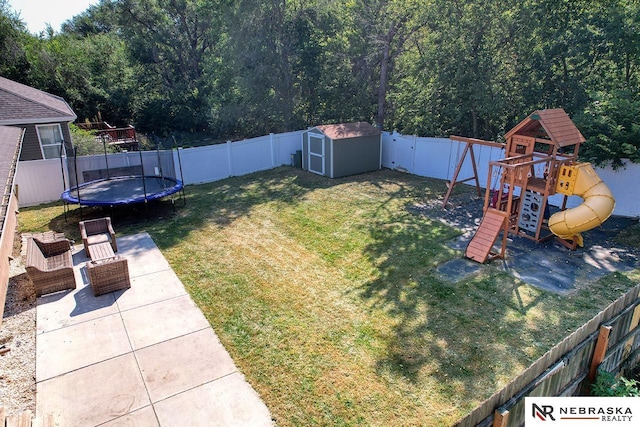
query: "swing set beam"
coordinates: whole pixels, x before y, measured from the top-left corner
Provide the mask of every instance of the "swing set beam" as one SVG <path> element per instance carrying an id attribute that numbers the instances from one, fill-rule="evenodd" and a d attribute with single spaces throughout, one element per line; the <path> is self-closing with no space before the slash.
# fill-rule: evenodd
<path id="1" fill-rule="evenodd" d="M 465 143 L 465 147 L 461 156 L 458 161 L 453 177 L 447 184 L 448 189 L 443 201 L 443 208 L 446 208 L 447 203 L 456 184 L 469 181 L 474 180 L 479 197 L 482 195 L 479 182 L 475 154 L 473 148 L 474 145 L 480 145 L 495 148 L 504 148 L 506 145 L 502 143 L 473 138 L 451 135 L 449 139 Z M 468 153 L 470 153 L 473 171 L 473 176 L 465 179 L 458 179 L 458 176 Z"/>

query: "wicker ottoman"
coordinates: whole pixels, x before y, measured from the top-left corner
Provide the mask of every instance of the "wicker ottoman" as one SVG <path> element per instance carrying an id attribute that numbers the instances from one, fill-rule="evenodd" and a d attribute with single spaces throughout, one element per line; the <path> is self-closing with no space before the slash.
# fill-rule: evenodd
<path id="1" fill-rule="evenodd" d="M 90 261 L 86 264 L 90 284 L 93 290 L 95 297 L 106 293 L 113 292 L 118 290 L 130 288 L 130 280 L 127 259 L 119 256 L 108 259 L 97 261 Z"/>

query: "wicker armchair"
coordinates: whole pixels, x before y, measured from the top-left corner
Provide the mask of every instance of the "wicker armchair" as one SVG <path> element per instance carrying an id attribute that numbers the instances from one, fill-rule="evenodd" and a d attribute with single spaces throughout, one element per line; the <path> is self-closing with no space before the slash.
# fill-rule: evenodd
<path id="1" fill-rule="evenodd" d="M 69 289 L 76 289 L 71 247 L 71 242 L 66 239 L 61 239 L 44 242 L 34 238 L 28 238 L 27 243 L 26 270 L 28 276 L 33 283 L 37 296 Z"/>
<path id="2" fill-rule="evenodd" d="M 127 289 L 131 287 L 127 259 L 118 256 L 106 260 L 96 261 L 89 261 L 86 265 L 90 284 L 95 296 L 123 289 Z"/>
<path id="3" fill-rule="evenodd" d="M 108 216 L 104 218 L 101 218 L 92 220 L 88 220 L 79 222 L 80 231 L 84 246 L 86 256 L 89 257 L 88 247 L 92 244 L 103 243 L 110 243 L 114 252 L 117 252 L 117 246 L 115 232 L 111 224 L 111 220 Z"/>

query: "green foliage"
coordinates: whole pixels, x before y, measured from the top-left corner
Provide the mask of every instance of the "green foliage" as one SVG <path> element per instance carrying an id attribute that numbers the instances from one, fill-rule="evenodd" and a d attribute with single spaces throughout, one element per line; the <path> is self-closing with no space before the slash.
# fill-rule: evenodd
<path id="1" fill-rule="evenodd" d="M 143 2 L 132 0 L 115 1 L 118 32 L 126 44 L 131 63 L 135 68 L 135 77 L 137 81 L 137 99 L 133 112 L 137 119 L 139 129 L 160 132 L 172 129 L 198 132 L 208 129 L 209 101 L 216 96 L 212 91 L 216 71 L 214 58 L 225 27 L 221 18 L 221 6 L 217 0 L 184 0 L 180 1 L 158 0 Z"/>
<path id="2" fill-rule="evenodd" d="M 103 154 L 105 149 L 105 148 L 102 142 L 96 138 L 94 134 L 88 131 L 82 129 L 72 124 L 70 126 L 70 130 L 73 143 L 77 151 L 78 156 L 88 155 Z M 115 152 L 115 148 L 111 147 L 106 147 L 108 153 Z"/>
<path id="3" fill-rule="evenodd" d="M 394 127 L 402 132 L 446 136 L 452 133 L 492 139 L 505 129 L 506 121 L 518 106 L 512 98 L 517 92 L 513 81 L 513 47 L 508 43 L 509 33 L 509 23 L 514 20 L 505 11 L 509 6 L 506 2 L 498 1 L 488 2 L 475 0 L 462 3 L 438 2 L 429 11 L 428 30 L 424 30 L 417 41 L 418 49 L 406 53 L 405 64 L 408 68 L 407 74 L 397 87 L 394 96 L 397 110 Z"/>
<path id="4" fill-rule="evenodd" d="M 21 82 L 26 82 L 26 76 L 25 72 L 29 69 L 29 63 L 26 56 L 25 47 L 25 40 L 27 37 L 26 29 L 24 24 L 15 13 L 11 12 L 8 1 L 6 0 L 0 0 L 0 53 L 0 74 L 1 76 Z"/>
<path id="5" fill-rule="evenodd" d="M 598 371 L 595 383 L 592 385 L 592 389 L 591 391 L 593 396 L 616 397 L 636 397 L 640 396 L 639 384 L 636 380 L 623 377 L 617 378 L 611 373 L 603 371 Z"/>
<path id="6" fill-rule="evenodd" d="M 640 162 L 640 95 L 627 90 L 618 90 L 608 93 L 599 93 L 594 96 L 594 100 L 587 106 L 582 114 L 576 118 L 576 123 L 588 140 L 581 150 L 580 154 L 583 159 L 592 162 L 597 165 L 612 163 L 614 168 L 622 166 L 624 158 L 636 162 Z"/>
<path id="7" fill-rule="evenodd" d="M 61 31 L 30 36 L 20 18 L 11 13 L 6 0 L 0 0 L 0 74 L 65 98 L 83 121 L 99 115 L 114 125 L 134 124 L 137 129 L 161 135 L 204 132 L 216 139 L 237 139 L 270 133 L 302 129 L 316 124 L 356 121 L 374 122 L 385 129 L 422 135 L 448 136 L 452 133 L 496 140 L 534 109 L 563 107 L 574 119 L 587 140 L 582 157 L 597 164 L 612 162 L 617 168 L 625 158 L 639 162 L 640 62 L 640 3 L 623 0 L 555 0 L 432 2 L 409 0 L 348 1 L 214 0 L 103 0 L 64 24 Z"/>

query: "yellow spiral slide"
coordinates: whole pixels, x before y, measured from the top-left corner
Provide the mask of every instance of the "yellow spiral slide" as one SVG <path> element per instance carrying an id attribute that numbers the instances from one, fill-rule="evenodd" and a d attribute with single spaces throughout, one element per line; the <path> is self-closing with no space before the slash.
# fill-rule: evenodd
<path id="1" fill-rule="evenodd" d="M 583 239 L 580 233 L 594 228 L 600 225 L 610 217 L 615 207 L 615 201 L 609 188 L 596 173 L 590 163 L 580 163 L 572 166 L 562 166 L 559 175 L 556 191 L 566 195 L 577 195 L 583 199 L 583 203 L 573 208 L 558 212 L 551 216 L 548 223 L 550 231 L 560 238 L 567 240 L 572 240 L 582 247 Z"/>

